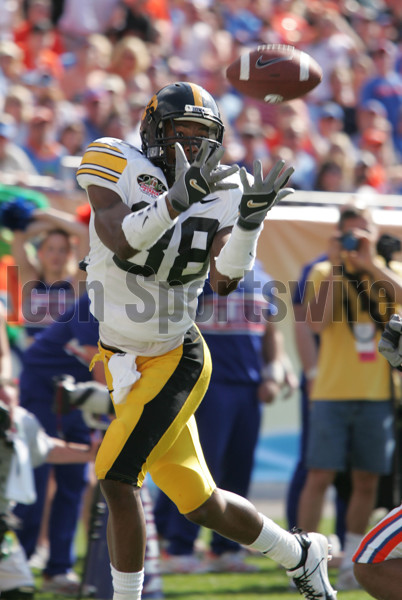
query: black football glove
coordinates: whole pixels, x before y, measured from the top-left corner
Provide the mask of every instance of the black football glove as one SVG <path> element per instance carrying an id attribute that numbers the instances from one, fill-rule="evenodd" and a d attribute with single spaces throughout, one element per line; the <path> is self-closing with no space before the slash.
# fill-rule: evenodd
<path id="1" fill-rule="evenodd" d="M 222 181 L 239 170 L 238 165 L 219 167 L 219 162 L 224 153 L 224 148 L 220 147 L 212 152 L 207 139 L 202 141 L 194 162 L 190 165 L 182 147 L 179 143 L 175 144 L 176 163 L 175 166 L 175 181 L 167 196 L 170 201 L 173 208 L 178 212 L 182 212 L 186 210 L 193 204 L 200 201 L 205 197 L 212 192 L 237 188 L 238 186 L 233 183 L 223 183 Z"/>
<path id="2" fill-rule="evenodd" d="M 378 344 L 378 351 L 387 359 L 391 366 L 395 367 L 402 371 L 402 335 L 401 337 L 402 329 L 402 321 L 400 315 L 394 314 L 386 325 L 384 331 Z"/>
<path id="3" fill-rule="evenodd" d="M 242 228 L 248 230 L 258 229 L 263 222 L 268 211 L 276 204 L 286 196 L 294 192 L 293 188 L 284 188 L 294 171 L 294 167 L 288 167 L 282 174 L 281 172 L 285 163 L 283 160 L 279 160 L 263 180 L 262 165 L 261 160 L 255 160 L 253 165 L 254 169 L 254 181 L 251 186 L 249 182 L 246 169 L 243 166 L 240 171 L 240 176 L 243 187 L 243 195 L 239 207 L 238 225 Z"/>

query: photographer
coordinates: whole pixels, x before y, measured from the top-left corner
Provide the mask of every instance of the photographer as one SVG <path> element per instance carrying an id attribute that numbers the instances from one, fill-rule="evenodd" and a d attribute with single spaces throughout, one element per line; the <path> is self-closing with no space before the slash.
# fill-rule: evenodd
<path id="1" fill-rule="evenodd" d="M 380 476 L 391 473 L 394 445 L 393 392 L 389 365 L 380 356 L 377 347 L 383 328 L 398 304 L 402 304 L 402 265 L 392 261 L 387 265 L 385 260 L 376 253 L 378 235 L 369 212 L 350 206 L 342 211 L 338 225 L 339 231 L 329 242 L 328 261 L 319 263 L 312 269 L 306 295 L 307 321 L 312 331 L 320 335 L 318 371 L 312 390 L 309 420 L 310 433 L 306 461 L 308 473 L 300 501 L 298 526 L 308 531 L 315 531 L 318 525 L 327 488 L 333 483 L 336 473 L 351 468 L 352 488 L 347 510 L 344 553 L 337 584 L 339 591 L 359 587 L 353 573 L 352 555 L 365 533 L 376 499 Z"/>

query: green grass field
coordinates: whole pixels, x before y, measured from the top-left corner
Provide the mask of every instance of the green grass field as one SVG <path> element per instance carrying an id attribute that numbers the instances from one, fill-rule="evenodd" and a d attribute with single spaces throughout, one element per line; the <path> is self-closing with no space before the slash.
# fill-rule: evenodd
<path id="1" fill-rule="evenodd" d="M 261 570 L 257 573 L 231 574 L 169 575 L 163 577 L 163 587 L 166 600 L 230 600 L 234 597 L 238 600 L 260 600 L 269 598 L 283 600 L 296 600 L 301 597 L 297 592 L 289 588 L 289 580 L 284 570 L 277 567 L 275 563 L 263 557 L 247 559 L 259 566 Z M 366 600 L 371 597 L 363 591 L 352 591 L 350 592 L 340 592 L 338 596 L 339 600 Z M 53 600 L 54 594 L 43 594 L 39 592 L 35 596 L 35 600 Z M 335 584 L 336 572 L 330 571 L 331 582 Z"/>
<path id="2" fill-rule="evenodd" d="M 234 573 L 187 575 L 167 575 L 163 577 L 163 588 L 166 600 L 230 600 L 234 597 L 238 600 L 261 600 L 265 599 L 296 600 L 301 597 L 296 590 L 290 589 L 289 580 L 284 570 L 271 560 L 257 554 L 249 557 L 247 561 L 259 567 L 259 572 L 239 574 Z M 338 600 L 367 600 L 371 597 L 365 592 L 360 591 L 338 592 Z M 77 563 L 77 572 L 81 573 L 83 566 L 83 558 L 85 551 L 85 542 L 81 533 L 77 537 L 77 552 L 80 557 Z M 39 592 L 35 596 L 35 600 L 51 600 L 62 597 Z M 331 582 L 335 586 L 337 572 L 334 568 L 329 570 Z M 323 522 L 323 533 L 331 530 L 331 522 Z M 41 580 L 39 572 L 35 572 L 38 590 L 40 588 Z"/>

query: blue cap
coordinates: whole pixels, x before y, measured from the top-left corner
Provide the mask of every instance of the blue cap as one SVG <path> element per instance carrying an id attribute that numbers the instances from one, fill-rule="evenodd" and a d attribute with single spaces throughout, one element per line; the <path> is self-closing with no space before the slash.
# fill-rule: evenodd
<path id="1" fill-rule="evenodd" d="M 375 99 L 368 99 L 361 105 L 361 109 L 365 110 L 365 111 L 374 113 L 382 116 L 385 117 L 387 116 L 387 112 L 385 106 L 379 101 Z"/>
<path id="2" fill-rule="evenodd" d="M 344 117 L 344 112 L 341 106 L 333 102 L 326 102 L 321 108 L 319 115 L 320 119 L 331 118 L 341 120 L 343 121 Z"/>

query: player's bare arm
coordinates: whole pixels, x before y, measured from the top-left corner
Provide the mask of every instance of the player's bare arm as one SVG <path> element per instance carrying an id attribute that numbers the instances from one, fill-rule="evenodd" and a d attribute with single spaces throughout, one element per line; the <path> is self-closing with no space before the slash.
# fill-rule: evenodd
<path id="1" fill-rule="evenodd" d="M 139 252 L 129 245 L 122 229 L 122 223 L 124 218 L 131 213 L 130 208 L 123 202 L 118 194 L 109 189 L 94 185 L 88 186 L 88 194 L 93 210 L 95 217 L 95 228 L 98 235 L 102 242 L 122 260 L 126 260 Z"/>

